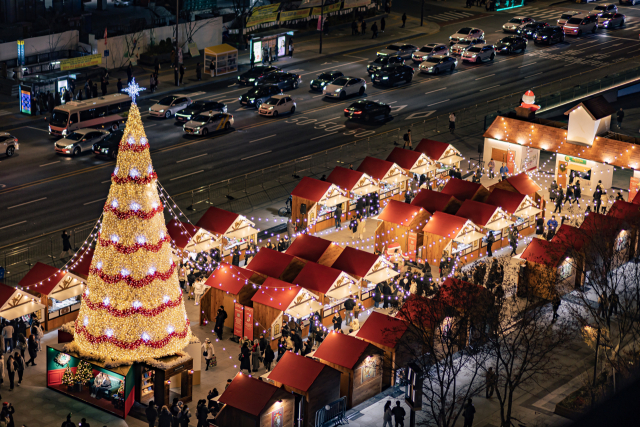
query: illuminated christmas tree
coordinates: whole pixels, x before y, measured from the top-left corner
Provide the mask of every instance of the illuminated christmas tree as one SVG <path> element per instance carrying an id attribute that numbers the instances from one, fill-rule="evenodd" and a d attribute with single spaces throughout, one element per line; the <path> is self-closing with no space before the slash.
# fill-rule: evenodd
<path id="1" fill-rule="evenodd" d="M 90 382 L 93 376 L 92 368 L 90 364 L 84 361 L 80 361 L 78 366 L 76 370 L 75 382 L 79 384 L 86 385 Z"/>
<path id="2" fill-rule="evenodd" d="M 103 210 L 103 219 L 80 311 L 75 324 L 75 341 L 81 350 L 113 359 L 135 361 L 172 355 L 188 346 L 191 333 L 173 258 L 170 238 L 166 229 L 162 203 L 156 187 L 157 176 L 151 162 L 149 146 L 135 99 L 140 89 L 134 81 L 126 90 L 133 99 L 122 139 L 108 197 Z"/>
<path id="3" fill-rule="evenodd" d="M 70 368 L 68 367 L 67 366 L 63 375 L 62 380 L 62 384 L 69 386 L 73 386 L 75 383 L 74 375 Z"/>

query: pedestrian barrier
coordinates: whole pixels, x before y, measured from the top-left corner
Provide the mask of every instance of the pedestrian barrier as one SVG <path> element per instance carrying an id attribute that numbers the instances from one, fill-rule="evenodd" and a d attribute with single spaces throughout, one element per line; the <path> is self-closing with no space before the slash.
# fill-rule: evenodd
<path id="1" fill-rule="evenodd" d="M 346 418 L 346 397 L 343 397 L 333 402 L 318 410 L 316 413 L 315 427 L 333 427 L 339 425 L 348 424 L 348 420 Z"/>

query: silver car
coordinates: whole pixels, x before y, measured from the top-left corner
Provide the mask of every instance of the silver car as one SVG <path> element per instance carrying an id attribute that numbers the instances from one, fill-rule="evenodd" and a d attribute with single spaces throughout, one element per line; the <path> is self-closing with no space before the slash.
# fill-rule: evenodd
<path id="1" fill-rule="evenodd" d="M 463 62 L 473 62 L 480 63 L 486 61 L 492 61 L 495 57 L 495 49 L 493 45 L 487 44 L 478 44 L 467 49 L 463 52 L 461 58 Z"/>
<path id="2" fill-rule="evenodd" d="M 534 18 L 522 16 L 516 16 L 510 20 L 502 26 L 504 33 L 517 33 L 518 29 L 529 23 L 535 22 Z"/>
<path id="3" fill-rule="evenodd" d="M 568 19 L 569 19 L 577 15 L 584 13 L 584 11 L 570 11 L 566 12 L 563 12 L 561 16 L 557 21 L 557 25 L 561 27 L 565 25 Z"/>
<path id="4" fill-rule="evenodd" d="M 202 112 L 193 118 L 183 126 L 184 133 L 188 135 L 199 135 L 206 136 L 209 132 L 222 131 L 227 131 L 234 123 L 233 115 L 226 113 L 222 113 L 215 111 L 211 111 L 207 112 Z"/>
<path id="5" fill-rule="evenodd" d="M 593 10 L 589 13 L 592 14 L 596 14 L 599 16 L 603 14 L 604 13 L 615 13 L 619 10 L 618 9 L 616 5 L 611 3 L 606 3 L 599 5 L 595 6 Z"/>
<path id="6" fill-rule="evenodd" d="M 169 118 L 189 106 L 193 101 L 185 95 L 169 95 L 158 101 L 158 103 L 149 108 L 149 116 L 156 117 L 162 117 Z"/>
<path id="7" fill-rule="evenodd" d="M 467 41 L 460 41 L 452 46 L 450 47 L 449 54 L 452 55 L 462 55 L 463 52 L 467 49 L 473 46 L 481 44 L 484 44 L 484 40 L 469 40 Z"/>
<path id="8" fill-rule="evenodd" d="M 449 38 L 450 42 L 450 45 L 453 45 L 460 41 L 476 40 L 479 39 L 481 40 L 484 39 L 484 31 L 480 29 L 471 27 L 465 27 L 460 29 L 454 34 Z"/>
<path id="9" fill-rule="evenodd" d="M 619 28 L 624 27 L 626 18 L 624 14 L 618 13 L 603 13 L 598 19 L 598 25 L 600 28 L 604 28 L 608 29 L 613 28 Z"/>
<path id="10" fill-rule="evenodd" d="M 5 151 L 6 156 L 9 157 L 13 156 L 15 151 L 19 149 L 18 139 L 6 132 L 0 132 L 0 153 Z"/>
<path id="11" fill-rule="evenodd" d="M 458 61 L 454 57 L 447 55 L 436 55 L 427 59 L 420 64 L 419 69 L 421 73 L 434 74 L 438 74 L 442 72 L 453 72 L 458 63 Z"/>
<path id="12" fill-rule="evenodd" d="M 447 55 L 449 52 L 448 46 L 444 44 L 440 43 L 432 43 L 426 45 L 422 47 L 417 51 L 412 54 L 412 59 L 414 63 L 420 63 L 432 56 L 437 55 Z"/>
<path id="13" fill-rule="evenodd" d="M 110 132 L 106 130 L 98 129 L 85 128 L 74 131 L 58 141 L 54 144 L 56 152 L 62 154 L 69 154 L 73 156 L 77 156 L 84 151 L 92 151 L 92 145 L 101 142 Z"/>
<path id="14" fill-rule="evenodd" d="M 415 45 L 405 44 L 392 44 L 381 50 L 377 52 L 377 56 L 399 56 L 405 59 L 409 59 L 413 53 L 419 49 Z"/>

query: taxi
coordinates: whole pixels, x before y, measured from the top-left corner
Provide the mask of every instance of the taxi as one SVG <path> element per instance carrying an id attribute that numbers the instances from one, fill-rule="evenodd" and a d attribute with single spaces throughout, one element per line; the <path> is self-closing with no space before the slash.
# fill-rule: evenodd
<path id="1" fill-rule="evenodd" d="M 205 136 L 210 132 L 229 130 L 234 123 L 233 115 L 212 110 L 212 111 L 200 113 L 194 117 L 182 127 L 186 135 L 198 135 Z"/>

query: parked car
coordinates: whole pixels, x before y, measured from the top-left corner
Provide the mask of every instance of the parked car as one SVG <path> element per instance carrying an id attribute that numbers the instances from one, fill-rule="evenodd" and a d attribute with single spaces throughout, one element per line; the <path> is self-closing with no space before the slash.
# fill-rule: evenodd
<path id="1" fill-rule="evenodd" d="M 516 16 L 510 20 L 502 26 L 504 32 L 509 33 L 517 33 L 520 28 L 529 23 L 535 22 L 534 18 L 522 16 Z"/>
<path id="2" fill-rule="evenodd" d="M 473 46 L 463 52 L 461 58 L 463 62 L 472 62 L 481 63 L 487 61 L 493 61 L 495 57 L 495 49 L 493 45 L 487 44 L 479 44 L 474 46 Z"/>
<path id="3" fill-rule="evenodd" d="M 115 160 L 117 158 L 119 147 L 120 141 L 122 140 L 124 132 L 123 130 L 117 130 L 112 132 L 106 136 L 99 142 L 93 144 L 92 150 L 97 157 L 107 157 Z"/>
<path id="4" fill-rule="evenodd" d="M 310 89 L 316 91 L 320 91 L 328 84 L 332 82 L 338 78 L 344 75 L 341 71 L 330 71 L 329 72 L 325 72 L 321 74 L 315 79 L 311 80 L 310 85 Z"/>
<path id="5" fill-rule="evenodd" d="M 405 59 L 409 59 L 414 52 L 419 49 L 414 45 L 408 44 L 392 44 L 381 50 L 377 52 L 377 56 L 399 56 Z"/>
<path id="6" fill-rule="evenodd" d="M 200 113 L 187 123 L 182 127 L 186 135 L 199 135 L 206 136 L 208 133 L 218 131 L 227 131 L 234 123 L 233 115 L 226 113 L 221 113 L 213 111 Z"/>
<path id="7" fill-rule="evenodd" d="M 475 40 L 484 38 L 484 31 L 480 29 L 471 27 L 464 27 L 459 30 L 449 38 L 450 40 L 450 46 L 460 41 Z"/>
<path id="8" fill-rule="evenodd" d="M 371 63 L 367 67 L 367 71 L 369 75 L 373 74 L 375 72 L 385 66 L 389 65 L 400 64 L 404 64 L 405 60 L 399 56 L 379 56 Z"/>
<path id="9" fill-rule="evenodd" d="M 170 95 L 165 97 L 149 108 L 149 116 L 154 117 L 163 117 L 168 118 L 191 105 L 192 101 L 190 98 L 185 95 Z"/>
<path id="10" fill-rule="evenodd" d="M 245 94 L 239 97 L 240 104 L 245 106 L 254 107 L 258 109 L 262 103 L 269 99 L 271 96 L 283 93 L 281 89 L 277 86 L 273 85 L 263 85 L 252 88 Z"/>
<path id="11" fill-rule="evenodd" d="M 542 29 L 534 40 L 534 44 L 546 44 L 550 45 L 556 43 L 563 42 L 565 38 L 565 34 L 562 27 L 556 26 L 549 26 Z"/>
<path id="12" fill-rule="evenodd" d="M 290 95 L 275 95 L 262 104 L 259 109 L 259 115 L 276 117 L 281 114 L 291 113 L 292 114 L 294 113 L 296 108 L 296 104 L 293 100 Z"/>
<path id="13" fill-rule="evenodd" d="M 15 151 L 19 149 L 18 138 L 15 137 L 6 132 L 0 132 L 0 142 L 1 152 L 5 153 L 7 157 L 11 157 L 14 155 Z"/>
<path id="14" fill-rule="evenodd" d="M 356 94 L 362 96 L 366 90 L 366 84 L 365 79 L 346 76 L 340 77 L 324 87 L 323 94 L 328 97 L 337 97 L 341 99 L 345 99 L 348 96 Z"/>
<path id="15" fill-rule="evenodd" d="M 511 54 L 517 51 L 520 52 L 524 52 L 528 44 L 527 38 L 520 36 L 507 36 L 497 42 L 496 47 L 496 52 L 501 53 L 506 53 Z"/>
<path id="16" fill-rule="evenodd" d="M 615 12 L 617 13 L 603 13 L 598 19 L 598 26 L 602 28 L 620 28 L 625 26 L 626 16 L 623 14 Z"/>
<path id="17" fill-rule="evenodd" d="M 414 71 L 412 67 L 402 64 L 396 64 L 394 65 L 390 65 L 383 68 L 372 75 L 372 83 L 375 84 L 387 85 L 392 86 L 398 82 L 402 81 L 406 83 L 411 83 Z"/>
<path id="18" fill-rule="evenodd" d="M 518 34 L 522 36 L 530 39 L 534 39 L 539 31 L 543 28 L 549 25 L 548 23 L 544 22 L 537 21 L 537 22 L 527 24 L 519 29 Z"/>
<path id="19" fill-rule="evenodd" d="M 94 144 L 98 143 L 104 139 L 110 133 L 109 131 L 100 129 L 85 128 L 76 130 L 57 141 L 54 145 L 55 151 L 60 154 L 69 154 L 73 156 L 77 156 L 82 152 L 91 150 Z"/>
<path id="20" fill-rule="evenodd" d="M 414 63 L 420 63 L 426 59 L 432 56 L 437 55 L 446 55 L 449 53 L 449 49 L 447 45 L 440 43 L 432 43 L 423 46 L 417 51 L 412 54 L 412 59 Z"/>
<path id="21" fill-rule="evenodd" d="M 188 122 L 191 118 L 200 113 L 206 111 L 210 111 L 227 112 L 228 108 L 226 104 L 211 100 L 199 100 L 192 103 L 186 108 L 179 112 L 175 114 L 176 121 L 183 123 Z"/>
<path id="22" fill-rule="evenodd" d="M 618 11 L 618 9 L 616 5 L 612 3 L 603 3 L 605 4 L 596 5 L 592 11 L 591 10 L 590 14 L 595 14 L 599 16 L 603 14 L 604 13 L 614 13 Z"/>
<path id="23" fill-rule="evenodd" d="M 422 62 L 419 67 L 420 72 L 425 73 L 433 74 L 437 74 L 448 71 L 453 72 L 458 62 L 456 58 L 452 56 L 446 55 L 435 55 Z"/>
<path id="24" fill-rule="evenodd" d="M 270 73 L 277 71 L 281 71 L 281 69 L 277 67 L 273 66 L 261 65 L 255 65 L 254 68 L 247 71 L 239 76 L 238 77 L 238 85 L 254 85 L 258 84 Z"/>
<path id="25" fill-rule="evenodd" d="M 378 119 L 387 120 L 391 112 L 391 107 L 384 103 L 363 99 L 365 100 L 359 100 L 352 104 L 344 110 L 345 117 L 354 120 L 359 120 L 370 121 L 374 119 Z"/>
<path id="26" fill-rule="evenodd" d="M 594 14 L 595 15 L 580 15 L 570 18 L 563 27 L 564 33 L 570 35 L 580 36 L 588 32 L 595 33 L 597 29 L 598 16 Z"/>
<path id="27" fill-rule="evenodd" d="M 296 89 L 301 81 L 301 76 L 297 74 L 279 71 L 277 71 L 268 74 L 258 85 L 273 85 L 278 86 L 281 90 L 290 89 Z"/>
<path id="28" fill-rule="evenodd" d="M 580 15 L 584 13 L 583 11 L 567 11 L 569 12 L 564 12 L 561 16 L 557 21 L 557 25 L 561 27 L 563 27 L 568 19 L 569 19 L 577 15 Z"/>

